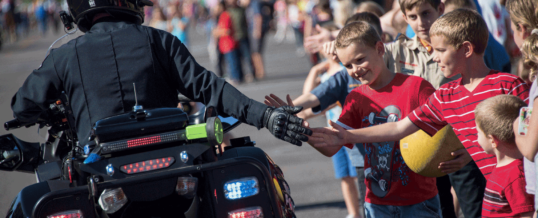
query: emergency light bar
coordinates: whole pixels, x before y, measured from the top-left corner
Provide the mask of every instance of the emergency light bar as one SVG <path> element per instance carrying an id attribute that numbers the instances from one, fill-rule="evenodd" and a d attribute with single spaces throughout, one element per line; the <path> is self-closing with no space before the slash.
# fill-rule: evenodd
<path id="1" fill-rule="evenodd" d="M 141 137 L 127 139 L 115 141 L 100 143 L 100 154 L 107 154 L 130 149 L 151 145 L 155 145 L 173 142 L 201 139 L 207 138 L 212 145 L 216 145 L 222 143 L 223 136 L 222 125 L 219 119 L 213 117 L 207 120 L 212 122 L 210 124 L 206 123 L 188 126 L 186 129 L 162 133 L 158 134 L 148 135 Z"/>
<path id="2" fill-rule="evenodd" d="M 180 131 L 175 131 L 146 136 L 138 138 L 134 138 L 109 142 L 102 143 L 100 144 L 101 148 L 101 154 L 107 154 L 119 151 L 151 145 L 155 145 L 173 142 L 183 141 L 187 140 L 186 131 L 184 130 L 178 130 Z"/>

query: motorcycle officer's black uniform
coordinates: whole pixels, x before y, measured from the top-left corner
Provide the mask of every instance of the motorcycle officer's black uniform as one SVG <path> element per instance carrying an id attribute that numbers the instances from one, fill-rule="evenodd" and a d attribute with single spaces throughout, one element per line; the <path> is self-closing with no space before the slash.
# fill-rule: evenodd
<path id="1" fill-rule="evenodd" d="M 135 104 L 135 91 L 132 84 L 135 83 L 138 103 L 146 108 L 176 107 L 178 102 L 178 92 L 195 101 L 199 101 L 208 106 L 214 106 L 221 115 L 230 115 L 258 128 L 267 127 L 276 137 L 294 144 L 301 144 L 300 140 L 306 141 L 306 136 L 297 133 L 305 133 L 312 134 L 310 130 L 300 127 L 302 120 L 291 115 L 300 111 L 300 108 L 284 107 L 275 109 L 248 98 L 224 80 L 200 66 L 179 39 L 167 32 L 140 25 L 143 20 L 142 6 L 147 3 L 129 0 L 115 0 L 117 5 L 110 5 L 110 0 L 89 0 L 95 4 L 109 5 L 97 11 L 91 7 L 80 7 L 80 5 L 88 4 L 88 0 L 81 0 L 74 9 L 72 0 L 68 4 L 78 26 L 85 34 L 52 51 L 46 58 L 40 68 L 31 73 L 14 97 L 11 104 L 15 117 L 22 122 L 35 121 L 48 106 L 59 98 L 63 90 L 69 98 L 76 122 L 78 138 L 81 144 L 87 143 L 92 125 L 100 119 L 129 111 Z M 89 26 L 88 20 L 107 7 L 105 16 L 96 20 Z M 135 8 L 118 7 L 122 5 L 139 6 Z"/>

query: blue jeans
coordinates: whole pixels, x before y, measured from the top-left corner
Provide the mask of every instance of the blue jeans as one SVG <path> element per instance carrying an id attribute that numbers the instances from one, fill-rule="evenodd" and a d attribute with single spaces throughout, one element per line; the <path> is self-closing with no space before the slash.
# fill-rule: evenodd
<path id="1" fill-rule="evenodd" d="M 430 199 L 413 205 L 403 206 L 378 205 L 365 202 L 364 206 L 366 218 L 406 218 L 410 217 L 417 218 L 441 218 L 442 216 L 439 197 L 437 194 L 436 196 Z"/>
<path id="2" fill-rule="evenodd" d="M 247 66 L 250 68 L 250 72 L 253 76 L 254 75 L 255 69 L 251 59 L 251 48 L 250 46 L 248 37 L 246 37 L 241 40 L 238 43 L 239 48 L 238 49 L 238 55 L 240 59 L 240 62 L 242 62 L 242 66 Z M 245 75 L 243 72 L 242 75 Z"/>
<path id="3" fill-rule="evenodd" d="M 238 82 L 241 81 L 242 77 L 242 75 L 240 69 L 240 61 L 237 54 L 237 50 L 233 50 L 229 52 L 224 54 L 225 60 L 226 58 L 226 63 L 228 67 L 228 71 L 231 80 L 234 80 Z"/>

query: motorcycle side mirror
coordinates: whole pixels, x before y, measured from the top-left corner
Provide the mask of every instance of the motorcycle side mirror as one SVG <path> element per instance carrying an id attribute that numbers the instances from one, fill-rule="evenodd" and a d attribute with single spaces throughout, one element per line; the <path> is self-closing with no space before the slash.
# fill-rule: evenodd
<path id="1" fill-rule="evenodd" d="M 0 170 L 7 171 L 12 171 L 16 170 L 21 172 L 34 173 L 35 167 L 39 158 L 40 152 L 40 147 L 39 143 L 31 143 L 23 141 L 17 138 L 11 134 L 8 134 L 0 136 Z"/>
<path id="2" fill-rule="evenodd" d="M 12 171 L 16 169 L 22 162 L 22 158 L 21 149 L 17 146 L 17 142 L 15 138 L 12 134 L 8 134 L 6 135 L 0 136 L 0 170 L 7 171 Z"/>

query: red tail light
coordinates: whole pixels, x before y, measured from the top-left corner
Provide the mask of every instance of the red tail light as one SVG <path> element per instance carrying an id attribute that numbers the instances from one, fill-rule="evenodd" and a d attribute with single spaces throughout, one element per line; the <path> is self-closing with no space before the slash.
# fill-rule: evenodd
<path id="1" fill-rule="evenodd" d="M 261 207 L 249 207 L 251 208 L 246 208 L 233 211 L 228 213 L 228 218 L 262 218 L 263 216 L 262 210 Z"/>
<path id="2" fill-rule="evenodd" d="M 69 210 L 71 211 L 66 211 L 62 212 L 47 216 L 47 218 L 83 218 L 82 212 L 79 210 Z"/>
<path id="3" fill-rule="evenodd" d="M 134 174 L 144 172 L 161 169 L 168 167 L 176 161 L 173 157 L 164 157 L 166 158 L 161 158 L 143 161 L 129 164 L 121 166 L 120 170 L 124 173 L 129 174 Z"/>

